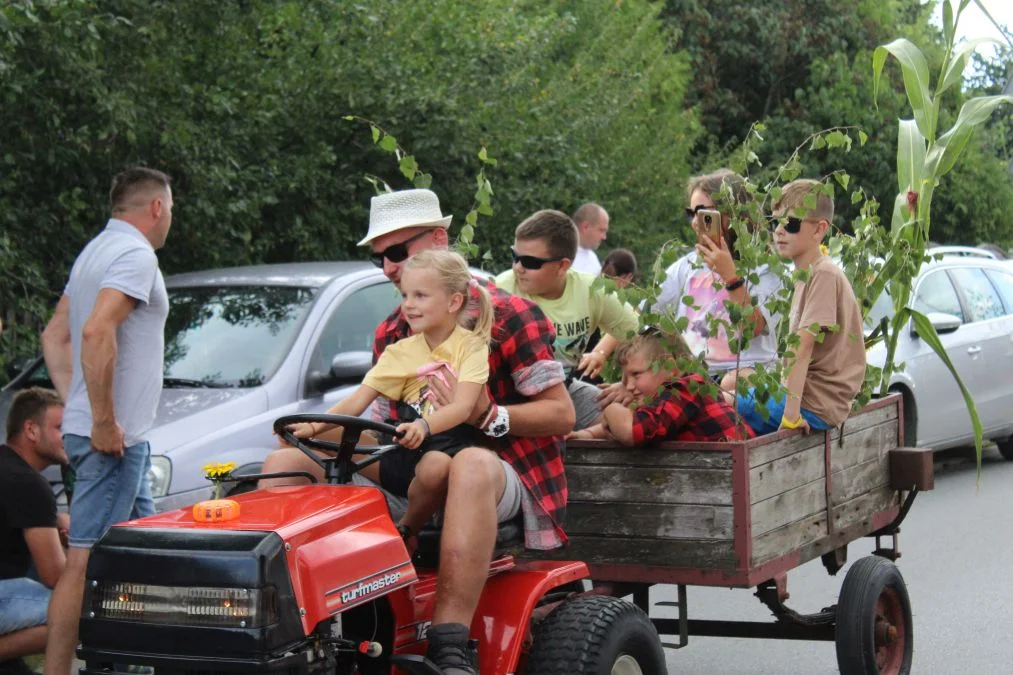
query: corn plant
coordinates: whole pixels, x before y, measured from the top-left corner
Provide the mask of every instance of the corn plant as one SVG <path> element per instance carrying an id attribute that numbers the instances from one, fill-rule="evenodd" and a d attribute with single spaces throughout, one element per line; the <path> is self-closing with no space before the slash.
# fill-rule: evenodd
<path id="1" fill-rule="evenodd" d="M 953 125 L 946 131 L 939 130 L 940 107 L 945 91 L 962 83 L 963 73 L 975 49 L 991 39 L 978 39 L 955 45 L 955 32 L 960 16 L 972 0 L 959 0 L 955 14 L 951 1 L 942 4 L 945 53 L 933 89 L 926 55 L 907 39 L 898 39 L 877 48 L 873 54 L 874 99 L 877 95 L 886 59 L 892 55 L 900 65 L 904 88 L 914 119 L 899 119 L 897 158 L 898 193 L 895 198 L 890 229 L 891 244 L 882 266 L 871 285 L 869 295 L 875 300 L 886 288 L 892 300 L 894 315 L 882 324 L 887 354 L 880 385 L 883 394 L 888 390 L 899 335 L 911 322 L 922 340 L 938 354 L 958 383 L 972 420 L 978 464 L 980 469 L 983 430 L 973 399 L 950 360 L 932 324 L 926 316 L 910 307 L 912 296 L 912 281 L 927 258 L 932 198 L 940 179 L 954 167 L 976 128 L 984 123 L 1000 105 L 1013 103 L 1013 95 L 976 96 L 964 102 Z M 979 0 L 972 1 L 994 22 Z"/>

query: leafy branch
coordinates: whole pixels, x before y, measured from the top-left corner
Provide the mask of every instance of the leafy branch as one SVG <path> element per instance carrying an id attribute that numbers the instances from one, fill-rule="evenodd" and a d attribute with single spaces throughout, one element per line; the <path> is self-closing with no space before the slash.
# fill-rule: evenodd
<path id="1" fill-rule="evenodd" d="M 467 214 L 456 243 L 457 250 L 467 259 L 475 258 L 480 251 L 474 241 L 474 233 L 480 216 L 490 216 L 494 215 L 491 203 L 493 192 L 492 186 L 486 174 L 486 168 L 497 165 L 497 160 L 489 156 L 486 147 L 482 146 L 476 155 L 481 163 L 475 179 L 476 187 L 473 203 Z M 347 115 L 342 118 L 347 121 L 362 123 L 368 125 L 374 145 L 386 152 L 394 155 L 400 172 L 415 188 L 428 189 L 432 184 L 432 175 L 422 171 L 416 157 L 400 145 L 396 137 L 376 122 L 359 116 Z M 389 183 L 374 174 L 366 174 L 365 179 L 372 184 L 377 194 L 394 191 Z M 491 257 L 487 251 L 485 258 Z"/>

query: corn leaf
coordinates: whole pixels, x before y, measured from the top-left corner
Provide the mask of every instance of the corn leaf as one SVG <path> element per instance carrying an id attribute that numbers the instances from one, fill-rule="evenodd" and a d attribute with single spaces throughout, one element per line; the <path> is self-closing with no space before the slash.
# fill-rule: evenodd
<path id="1" fill-rule="evenodd" d="M 901 38 L 876 48 L 873 55 L 874 81 L 874 98 L 878 93 L 882 71 L 888 54 L 892 54 L 898 61 L 901 67 L 905 91 L 913 111 L 916 123 L 923 136 L 928 139 L 934 138 L 935 128 L 935 110 L 929 87 L 929 74 L 927 62 L 922 51 L 906 39 Z"/>
<path id="2" fill-rule="evenodd" d="M 926 344 L 937 354 L 952 374 L 961 391 L 971 418 L 973 429 L 978 471 L 980 476 L 982 458 L 983 428 L 973 398 L 960 377 L 948 355 L 931 321 L 923 314 L 911 308 L 906 308 L 905 312 L 910 316 L 919 337 Z"/>
<path id="3" fill-rule="evenodd" d="M 964 103 L 956 121 L 949 131 L 942 135 L 928 153 L 925 162 L 925 175 L 940 178 L 951 170 L 968 142 L 976 126 L 988 120 L 994 110 L 1003 103 L 1013 104 L 1013 95 L 977 96 Z"/>
<path id="4" fill-rule="evenodd" d="M 906 193 L 909 189 L 918 192 L 925 166 L 926 140 L 913 120 L 899 120 L 897 165 L 898 171 L 898 188 L 901 193 Z"/>
<path id="5" fill-rule="evenodd" d="M 999 41 L 992 38 L 977 38 L 962 44 L 952 52 L 950 61 L 942 82 L 940 86 L 939 93 L 944 92 L 952 86 L 961 82 L 963 74 L 973 54 L 977 47 L 984 43 L 991 43 L 1000 44 Z"/>
<path id="6" fill-rule="evenodd" d="M 942 5 L 942 12 L 944 33 L 944 37 L 947 44 L 951 44 L 954 38 L 954 20 L 952 6 L 949 0 L 943 0 Z"/>

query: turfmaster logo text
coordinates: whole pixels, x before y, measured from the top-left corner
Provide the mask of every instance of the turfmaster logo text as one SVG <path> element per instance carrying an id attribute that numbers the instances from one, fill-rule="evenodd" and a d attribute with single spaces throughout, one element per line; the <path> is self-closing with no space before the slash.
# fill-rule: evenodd
<path id="1" fill-rule="evenodd" d="M 360 582 L 357 586 L 341 593 L 341 603 L 347 603 L 353 601 L 395 584 L 401 579 L 401 572 L 395 572 L 390 574 L 386 574 L 371 581 Z"/>

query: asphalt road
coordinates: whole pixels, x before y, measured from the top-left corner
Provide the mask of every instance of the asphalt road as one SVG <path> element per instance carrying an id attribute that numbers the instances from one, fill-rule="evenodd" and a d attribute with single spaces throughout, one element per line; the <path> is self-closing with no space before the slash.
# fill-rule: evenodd
<path id="1" fill-rule="evenodd" d="M 914 673 L 942 674 L 971 673 L 1013 673 L 1013 579 L 1013 475 L 1013 462 L 1004 462 L 994 447 L 985 449 L 981 481 L 978 487 L 972 449 L 937 454 L 935 489 L 919 496 L 901 530 L 899 567 L 907 583 L 914 615 Z M 666 651 L 669 672 L 673 675 L 818 675 L 838 673 L 834 643 L 826 642 L 691 637 L 687 648 Z M 772 616 L 750 591 L 693 587 L 687 589 L 690 618 L 765 621 Z M 789 607 L 802 612 L 813 612 L 835 603 L 847 568 L 831 578 L 817 559 L 788 575 Z M 849 564 L 872 552 L 874 539 L 863 539 L 849 545 Z M 675 599 L 673 590 L 653 589 L 651 601 Z M 652 613 L 663 617 L 673 610 L 655 608 Z"/>

